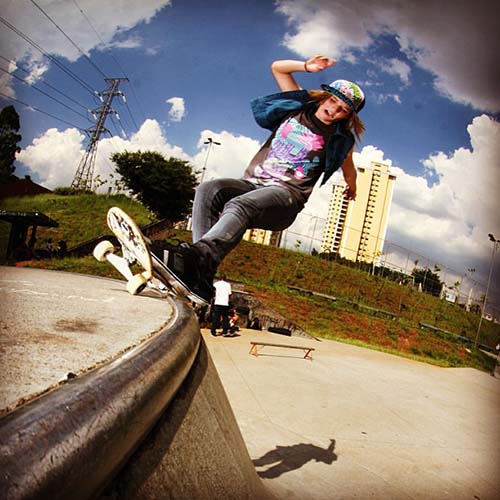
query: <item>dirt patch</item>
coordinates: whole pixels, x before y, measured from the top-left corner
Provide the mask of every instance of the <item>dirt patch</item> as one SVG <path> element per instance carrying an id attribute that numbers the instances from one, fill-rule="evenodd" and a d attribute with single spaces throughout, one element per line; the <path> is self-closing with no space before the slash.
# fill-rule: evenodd
<path id="1" fill-rule="evenodd" d="M 62 320 L 58 320 L 54 326 L 56 330 L 60 332 L 75 333 L 96 333 L 98 324 L 96 321 L 85 321 L 78 319 L 72 319 L 70 320 L 64 319 Z"/>

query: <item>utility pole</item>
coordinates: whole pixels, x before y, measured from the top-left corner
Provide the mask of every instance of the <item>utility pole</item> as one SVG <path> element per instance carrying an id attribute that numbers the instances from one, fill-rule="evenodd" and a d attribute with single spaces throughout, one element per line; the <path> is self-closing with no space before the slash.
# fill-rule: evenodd
<path id="1" fill-rule="evenodd" d="M 117 114 L 111 107 L 114 96 L 120 96 L 124 99 L 123 93 L 118 91 L 118 87 L 121 82 L 128 81 L 128 78 L 111 78 L 105 80 L 109 86 L 107 90 L 97 93 L 99 98 L 103 104 L 100 108 L 92 111 L 92 114 L 96 120 L 96 126 L 87 130 L 90 140 L 86 150 L 79 164 L 71 185 L 75 190 L 83 191 L 85 190 L 92 191 L 93 187 L 93 176 L 97 150 L 99 140 L 103 132 L 109 132 L 105 127 L 105 122 L 109 113 Z"/>
<path id="2" fill-rule="evenodd" d="M 209 145 L 207 151 L 207 153 L 202 171 L 201 179 L 200 180 L 200 184 L 203 182 L 206 171 L 208 159 L 211 149 L 213 145 L 221 145 L 221 143 L 219 142 L 214 141 L 210 136 L 204 143 Z"/>
<path id="3" fill-rule="evenodd" d="M 494 258 L 497 248 L 500 243 L 500 239 L 496 239 L 493 234 L 489 233 L 488 236 L 491 242 L 493 242 L 493 246 L 492 250 L 490 267 L 487 284 L 486 290 L 482 307 L 480 314 L 480 318 L 475 338 L 474 347 L 477 348 L 478 344 L 479 335 L 482 323 L 483 317 L 485 312 L 490 285 L 493 268 Z"/>

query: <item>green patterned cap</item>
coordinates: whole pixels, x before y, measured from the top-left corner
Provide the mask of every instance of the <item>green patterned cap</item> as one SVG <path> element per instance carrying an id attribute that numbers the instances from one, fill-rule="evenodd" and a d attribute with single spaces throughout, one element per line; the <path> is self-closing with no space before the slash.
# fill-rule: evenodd
<path id="1" fill-rule="evenodd" d="M 365 96 L 362 90 L 356 83 L 345 80 L 337 80 L 328 85 L 324 84 L 320 85 L 322 89 L 334 95 L 344 101 L 354 111 L 359 112 L 364 107 L 365 101 Z"/>

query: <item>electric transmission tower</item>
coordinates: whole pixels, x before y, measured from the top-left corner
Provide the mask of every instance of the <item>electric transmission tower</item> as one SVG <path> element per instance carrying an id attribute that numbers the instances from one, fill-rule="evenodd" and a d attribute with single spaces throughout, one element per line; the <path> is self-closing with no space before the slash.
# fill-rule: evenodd
<path id="1" fill-rule="evenodd" d="M 89 134 L 90 140 L 85 152 L 79 164 L 71 185 L 72 188 L 79 191 L 92 191 L 93 187 L 93 177 L 98 143 L 102 133 L 110 131 L 105 128 L 105 122 L 108 114 L 113 113 L 119 118 L 118 114 L 111 107 L 114 96 L 121 96 L 125 102 L 124 94 L 118 90 L 119 83 L 129 80 L 126 78 L 110 78 L 105 80 L 109 86 L 106 90 L 97 94 L 103 105 L 92 112 L 97 125 L 85 131 Z"/>

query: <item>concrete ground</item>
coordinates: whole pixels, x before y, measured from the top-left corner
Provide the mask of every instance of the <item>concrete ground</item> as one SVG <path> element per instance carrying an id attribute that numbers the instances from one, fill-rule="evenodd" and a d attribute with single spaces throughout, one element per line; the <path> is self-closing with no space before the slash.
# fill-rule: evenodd
<path id="1" fill-rule="evenodd" d="M 252 459 L 264 483 L 278 498 L 297 499 L 461 499 L 492 500 L 500 497 L 500 379 L 472 369 L 445 369 L 369 350 L 330 341 L 316 341 L 245 330 L 237 338 L 214 338 L 205 330 L 203 335 L 223 383 Z M 0 409 L 5 409 L 57 385 L 71 373 L 77 375 L 109 360 L 152 335 L 171 320 L 168 301 L 144 296 L 131 298 L 119 281 L 31 269 L 0 268 Z M 251 340 L 314 346 L 313 361 L 304 360 L 300 350 L 265 347 L 258 358 L 249 354 Z"/>
<path id="2" fill-rule="evenodd" d="M 124 351 L 148 338 L 160 329 L 171 319 L 173 312 L 169 302 L 146 296 L 130 296 L 125 289 L 125 282 L 103 278 L 85 276 L 73 273 L 54 272 L 37 269 L 0 267 L 0 415 L 22 403 L 56 386 L 69 377 L 77 376 L 92 368 L 108 361 Z"/>
<path id="3" fill-rule="evenodd" d="M 500 499 L 500 380 L 480 371 L 466 368 L 445 369 L 370 350 L 331 341 L 317 341 L 246 330 L 235 338 L 212 337 L 207 330 L 203 334 L 227 393 L 252 459 L 265 483 L 280 499 L 445 499 Z M 251 340 L 314 346 L 313 361 L 302 359 L 302 351 L 265 346 L 258 358 L 249 354 Z"/>

